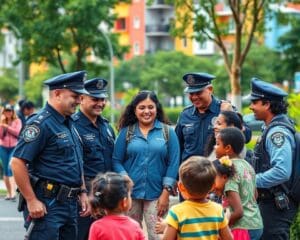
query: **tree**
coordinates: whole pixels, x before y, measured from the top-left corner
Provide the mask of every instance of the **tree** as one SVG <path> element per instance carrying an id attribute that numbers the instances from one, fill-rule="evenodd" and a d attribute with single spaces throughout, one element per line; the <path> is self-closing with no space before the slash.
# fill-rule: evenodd
<path id="1" fill-rule="evenodd" d="M 84 1 L 78 0 L 35 0 L 31 1 L 21 0 L 3 0 L 1 4 L 0 16 L 1 18 L 0 22 L 8 26 L 12 25 L 17 27 L 24 42 L 22 54 L 22 60 L 29 62 L 46 62 L 53 66 L 60 68 L 62 72 L 85 69 L 87 56 L 94 54 L 102 59 L 110 57 L 106 50 L 107 45 L 103 36 L 98 29 L 100 23 L 106 25 L 110 28 L 113 24 L 116 16 L 111 13 L 111 9 L 118 3 L 129 0 L 105 0 Z M 117 36 L 111 33 L 110 38 L 115 50 L 115 54 L 120 56 L 123 52 L 125 48 L 117 47 Z"/>
<path id="2" fill-rule="evenodd" d="M 182 96 L 185 85 L 182 77 L 185 73 L 197 71 L 201 72 L 204 71 L 211 72 L 217 68 L 217 67 L 211 59 L 185 55 L 180 52 L 171 51 L 167 52 L 162 51 L 149 55 L 136 57 L 129 61 L 121 62 L 116 69 L 116 87 L 119 91 L 124 89 L 123 84 L 126 82 L 132 86 L 141 89 L 145 89 L 157 91 L 160 96 L 165 97 L 171 97 Z"/>
<path id="3" fill-rule="evenodd" d="M 232 99 L 233 102 L 240 110 L 241 106 L 241 73 L 242 67 L 245 61 L 256 32 L 263 31 L 263 22 L 264 16 L 268 13 L 267 8 L 269 3 L 275 2 L 276 1 L 258 0 L 250 0 L 236 1 L 230 0 L 226 1 L 226 9 L 231 12 L 234 26 L 234 35 L 231 34 L 229 26 L 229 22 L 221 22 L 217 10 L 221 1 L 223 4 L 225 1 L 209 0 L 200 0 L 196 1 L 186 0 L 168 0 L 175 5 L 176 13 L 176 20 L 173 24 L 173 34 L 177 37 L 187 37 L 194 38 L 200 42 L 207 40 L 213 41 L 219 48 L 222 53 L 224 61 L 224 65 L 230 80 Z M 229 36 L 233 37 L 233 47 L 228 46 L 226 40 Z M 188 35 L 189 26 L 193 26 L 193 35 Z"/>
<path id="4" fill-rule="evenodd" d="M 0 82 L 0 100 L 4 102 L 6 101 L 7 102 L 15 99 L 18 93 L 18 85 L 17 76 L 16 72 L 12 69 L 1 69 Z"/>
<path id="5" fill-rule="evenodd" d="M 279 43 L 282 49 L 283 49 L 282 54 L 283 58 L 282 61 L 283 65 L 282 66 L 287 75 L 286 74 L 286 79 L 293 79 L 294 75 L 295 72 L 299 72 L 300 70 L 300 44 L 299 40 L 300 32 L 300 19 L 299 17 L 294 19 L 291 22 L 291 30 L 283 35 L 279 38 Z"/>

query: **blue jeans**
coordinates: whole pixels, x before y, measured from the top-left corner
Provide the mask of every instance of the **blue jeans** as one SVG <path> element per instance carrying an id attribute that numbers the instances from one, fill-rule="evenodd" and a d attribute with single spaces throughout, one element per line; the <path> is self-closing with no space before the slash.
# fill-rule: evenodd
<path id="1" fill-rule="evenodd" d="M 13 176 L 12 171 L 10 165 L 10 160 L 11 160 L 14 148 L 15 147 L 9 147 L 0 146 L 0 157 L 2 161 L 3 173 L 3 175 L 9 177 Z"/>

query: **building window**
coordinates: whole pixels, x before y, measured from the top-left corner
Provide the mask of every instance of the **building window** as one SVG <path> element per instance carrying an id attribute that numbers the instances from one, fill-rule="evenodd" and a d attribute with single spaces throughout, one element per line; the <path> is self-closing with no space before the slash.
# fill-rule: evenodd
<path id="1" fill-rule="evenodd" d="M 199 48 L 202 49 L 207 49 L 207 41 L 203 41 L 205 42 L 202 42 L 199 44 Z"/>
<path id="2" fill-rule="evenodd" d="M 134 17 L 133 23 L 133 27 L 136 29 L 139 29 L 140 27 L 140 21 L 139 17 Z"/>
<path id="3" fill-rule="evenodd" d="M 116 30 L 125 30 L 126 28 L 126 19 L 124 18 L 119 18 L 118 20 L 117 18 L 116 25 Z"/>
<path id="4" fill-rule="evenodd" d="M 235 23 L 233 18 L 231 17 L 229 20 L 228 25 L 228 29 L 229 33 L 235 33 Z"/>
<path id="5" fill-rule="evenodd" d="M 133 52 L 134 50 L 134 55 L 140 55 L 140 47 L 139 43 L 135 42 L 137 43 L 134 43 L 133 49 L 134 47 Z"/>
<path id="6" fill-rule="evenodd" d="M 185 49 L 187 46 L 187 38 L 185 36 L 182 40 L 182 44 Z"/>

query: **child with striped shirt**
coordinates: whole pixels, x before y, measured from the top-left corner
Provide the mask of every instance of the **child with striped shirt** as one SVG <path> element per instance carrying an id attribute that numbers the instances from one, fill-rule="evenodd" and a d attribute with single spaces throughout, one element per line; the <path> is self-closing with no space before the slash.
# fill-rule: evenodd
<path id="1" fill-rule="evenodd" d="M 228 222 L 224 215 L 222 206 L 207 199 L 207 195 L 211 190 L 215 180 L 216 174 L 216 170 L 210 161 L 204 157 L 192 156 L 181 164 L 179 171 L 179 179 L 178 188 L 185 200 L 185 201 L 171 207 L 166 218 L 167 227 L 162 238 L 165 240 L 186 239 L 212 240 L 217 239 L 231 240 L 233 239 L 228 226 Z"/>

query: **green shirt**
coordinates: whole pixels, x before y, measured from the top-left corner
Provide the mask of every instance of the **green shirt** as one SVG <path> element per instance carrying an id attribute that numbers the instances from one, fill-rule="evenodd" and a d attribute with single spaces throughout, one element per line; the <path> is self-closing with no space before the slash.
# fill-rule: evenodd
<path id="1" fill-rule="evenodd" d="M 236 173 L 233 177 L 229 179 L 225 186 L 224 192 L 231 191 L 237 192 L 240 196 L 241 201 L 243 208 L 243 217 L 238 220 L 231 228 L 233 229 L 237 228 L 246 229 L 259 229 L 263 228 L 262 218 L 260 212 L 258 205 L 255 198 L 255 191 L 256 187 L 255 172 L 251 165 L 246 161 L 242 159 L 231 159 L 235 167 Z"/>

